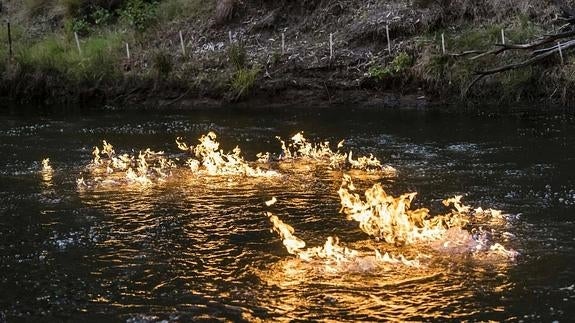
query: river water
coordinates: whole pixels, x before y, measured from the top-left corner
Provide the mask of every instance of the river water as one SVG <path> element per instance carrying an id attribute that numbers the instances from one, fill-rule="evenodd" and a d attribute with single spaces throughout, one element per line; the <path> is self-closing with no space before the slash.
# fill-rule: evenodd
<path id="1" fill-rule="evenodd" d="M 0 120 L 0 321 L 123 321 L 130 322 L 331 320 L 336 321 L 398 321 L 491 320 L 566 322 L 575 317 L 575 120 L 563 114 L 534 115 L 461 115 L 408 110 L 300 110 L 292 111 L 201 111 L 184 114 L 139 113 L 112 113 L 69 117 L 3 115 Z M 371 154 L 398 171 L 394 174 L 350 171 L 359 192 L 378 182 L 392 195 L 418 191 L 414 206 L 430 208 L 433 215 L 445 211 L 441 199 L 461 194 L 466 205 L 502 210 L 506 214 L 502 222 L 482 224 L 490 239 L 517 253 L 516 257 L 492 257 L 464 250 L 448 251 L 427 250 L 425 246 L 389 246 L 366 235 L 341 212 L 338 192 L 344 172 L 317 164 L 287 163 L 271 165 L 282 176 L 271 178 L 193 175 L 181 170 L 165 181 L 147 187 L 112 185 L 83 189 L 76 184 L 92 160 L 91 151 L 105 139 L 119 152 L 135 153 L 148 147 L 180 161 L 185 158 L 174 142 L 180 136 L 192 144 L 209 131 L 216 133 L 224 151 L 239 146 L 246 160 L 255 160 L 257 152 L 281 153 L 281 146 L 275 136 L 287 138 L 302 130 L 310 140 L 336 143 L 345 138 L 345 147 L 357 154 Z M 371 246 L 405 254 L 427 253 L 422 267 L 342 268 L 318 261 L 307 263 L 287 253 L 264 211 L 270 211 L 295 228 L 296 235 L 311 245 L 322 245 L 328 236 L 336 236 L 347 245 L 357 248 Z M 42 159 L 49 157 L 53 172 L 42 172 Z M 279 202 L 269 207 L 263 203 L 274 196 Z"/>

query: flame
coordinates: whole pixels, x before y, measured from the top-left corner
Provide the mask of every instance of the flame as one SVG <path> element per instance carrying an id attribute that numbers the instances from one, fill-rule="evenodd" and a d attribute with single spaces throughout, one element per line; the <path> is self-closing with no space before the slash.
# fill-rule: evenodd
<path id="1" fill-rule="evenodd" d="M 176 167 L 175 163 L 171 160 L 164 156 L 163 152 L 156 152 L 149 149 L 139 152 L 138 157 L 127 154 L 117 155 L 112 145 L 103 139 L 102 148 L 96 146 L 92 152 L 93 159 L 88 168 L 93 177 L 93 181 L 87 181 L 82 177 L 76 180 L 78 188 L 83 188 L 101 184 L 121 184 L 143 186 L 149 186 L 170 176 L 171 170 Z"/>
<path id="2" fill-rule="evenodd" d="M 280 160 L 309 160 L 322 162 L 326 162 L 331 169 L 356 169 L 366 171 L 378 171 L 395 172 L 394 168 L 390 166 L 383 166 L 381 162 L 373 155 L 360 157 L 353 160 L 353 152 L 345 153 L 341 153 L 340 150 L 344 145 L 344 139 L 337 144 L 336 152 L 332 150 L 328 141 L 317 143 L 311 143 L 304 137 L 303 132 L 299 132 L 290 138 L 288 144 L 280 137 L 276 137 L 281 143 L 282 152 Z"/>
<path id="3" fill-rule="evenodd" d="M 276 203 L 277 201 L 276 197 L 272 197 L 272 199 L 265 202 L 266 206 L 268 206 L 268 207 Z"/>
<path id="4" fill-rule="evenodd" d="M 41 163 L 42 163 L 42 171 L 41 169 L 42 180 L 46 183 L 47 183 L 51 182 L 53 175 L 53 169 L 51 165 L 50 164 L 50 159 L 48 158 L 44 158 Z"/>
<path id="5" fill-rule="evenodd" d="M 386 252 L 383 254 L 377 249 L 373 250 L 373 255 L 367 255 L 363 252 L 346 247 L 341 245 L 338 237 L 328 237 L 324 245 L 305 249 L 307 242 L 294 235 L 295 231 L 293 227 L 285 223 L 270 212 L 265 212 L 273 226 L 273 230 L 279 235 L 288 253 L 295 255 L 300 259 L 304 261 L 309 262 L 316 260 L 323 260 L 337 264 L 339 266 L 344 266 L 353 264 L 372 263 L 376 265 L 402 265 L 412 267 L 419 267 L 420 263 L 418 259 L 409 260 L 404 255 L 394 256 Z"/>
<path id="6" fill-rule="evenodd" d="M 194 171 L 198 171 L 201 165 L 209 175 L 239 175 L 251 177 L 263 177 L 278 176 L 279 174 L 274 171 L 264 170 L 258 167 L 252 167 L 242 158 L 240 148 L 236 146 L 230 153 L 226 153 L 219 148 L 220 144 L 217 140 L 217 136 L 214 132 L 210 132 L 199 139 L 200 144 L 194 147 L 187 145 L 179 137 L 176 141 L 179 149 L 191 152 L 197 159 L 191 158 L 185 163 Z M 257 157 L 262 160 L 266 155 L 262 154 Z M 269 154 L 266 156 L 269 158 Z"/>
<path id="7" fill-rule="evenodd" d="M 53 170 L 51 166 L 50 165 L 50 159 L 48 158 L 46 158 L 42 160 L 42 170 L 48 172 L 46 171 L 51 171 Z"/>
<path id="8" fill-rule="evenodd" d="M 498 243 L 493 244 L 481 232 L 481 228 L 473 230 L 480 232 L 473 235 L 463 229 L 474 219 L 489 217 L 502 222 L 504 218 L 501 211 L 492 209 L 484 210 L 480 208 L 472 210 L 470 206 L 464 205 L 461 201 L 462 196 L 457 196 L 441 201 L 446 206 L 453 206 L 452 212 L 442 215 L 431 216 L 428 209 L 424 208 L 410 210 L 411 203 L 417 193 L 404 194 L 396 198 L 386 194 L 379 182 L 366 190 L 364 201 L 356 192 L 351 177 L 344 174 L 342 185 L 338 191 L 342 207 L 340 212 L 345 213 L 349 219 L 357 221 L 361 230 L 367 234 L 391 244 L 401 245 L 428 242 L 440 242 L 441 248 L 455 248 L 459 246 L 473 247 L 476 251 L 487 250 L 491 253 L 513 259 L 518 255 L 516 251 L 505 248 Z"/>
<path id="9" fill-rule="evenodd" d="M 294 235 L 295 230 L 290 225 L 286 224 L 282 221 L 276 216 L 268 212 L 267 215 L 272 223 L 273 225 L 273 230 L 278 233 L 283 243 L 287 250 L 291 254 L 296 254 L 296 255 L 301 253 L 301 249 L 305 248 L 306 244 L 305 242 Z"/>
<path id="10" fill-rule="evenodd" d="M 261 152 L 256 155 L 257 159 L 257 163 L 269 163 L 271 159 L 270 153 L 269 152 L 263 153 Z"/>
<path id="11" fill-rule="evenodd" d="M 350 175 L 344 175 L 342 184 L 338 192 L 342 206 L 341 211 L 347 215 L 348 219 L 352 219 L 358 222 L 361 229 L 369 235 L 393 244 L 410 244 L 420 241 L 431 241 L 440 239 L 447 229 L 454 226 L 464 226 L 467 222 L 465 216 L 461 214 L 452 214 L 430 218 L 428 209 L 422 208 L 415 210 L 410 210 L 411 203 L 417 193 L 404 194 L 396 198 L 386 194 L 379 182 L 365 192 L 365 201 L 362 200 L 358 194 L 352 193 L 355 189 Z"/>

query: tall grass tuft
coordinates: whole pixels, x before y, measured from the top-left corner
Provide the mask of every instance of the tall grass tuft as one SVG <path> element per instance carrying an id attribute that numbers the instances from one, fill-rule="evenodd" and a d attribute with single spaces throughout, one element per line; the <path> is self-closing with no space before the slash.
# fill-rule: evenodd
<path id="1" fill-rule="evenodd" d="M 47 11 L 54 5 L 54 0 L 24 0 L 23 2 L 27 13 L 30 17 L 34 17 L 46 12 Z"/>
<path id="2" fill-rule="evenodd" d="M 28 46 L 24 46 L 17 53 L 15 59 L 18 65 L 26 71 L 34 71 L 39 74 L 46 73 L 55 73 L 60 74 L 69 79 L 78 82 L 111 79 L 117 76 L 120 72 L 121 35 L 109 33 L 101 36 L 95 36 L 85 39 L 82 43 L 83 54 L 80 55 L 73 41 L 67 38 L 54 35 L 46 38 L 39 42 Z"/>
<path id="3" fill-rule="evenodd" d="M 162 79 L 163 80 L 167 79 L 173 69 L 174 65 L 172 58 L 169 52 L 165 49 L 157 49 L 152 55 L 152 66 L 156 74 L 158 80 Z"/>
<path id="4" fill-rule="evenodd" d="M 157 14 L 158 16 L 158 20 L 165 22 L 172 21 L 179 18 L 194 18 L 203 20 L 213 16 L 215 11 L 215 1 L 197 0 L 164 0 L 158 4 Z"/>
<path id="5" fill-rule="evenodd" d="M 244 45 L 241 43 L 234 43 L 227 49 L 227 53 L 228 59 L 232 67 L 237 70 L 241 69 L 245 67 L 247 62 L 247 52 Z"/>
<path id="6" fill-rule="evenodd" d="M 253 88 L 257 79 L 257 76 L 261 70 L 257 67 L 253 67 L 251 68 L 242 68 L 236 71 L 233 76 L 231 80 L 231 88 L 233 92 L 234 98 L 236 100 L 246 96 Z"/>

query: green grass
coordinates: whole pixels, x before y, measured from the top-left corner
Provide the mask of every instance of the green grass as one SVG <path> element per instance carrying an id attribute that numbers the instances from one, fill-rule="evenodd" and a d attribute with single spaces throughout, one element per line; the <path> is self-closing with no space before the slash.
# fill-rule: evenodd
<path id="1" fill-rule="evenodd" d="M 519 61 L 525 59 L 525 53 L 510 51 L 497 56 L 489 55 L 479 59 L 471 60 L 472 55 L 461 57 L 454 57 L 441 54 L 441 31 L 424 38 L 424 44 L 418 67 L 419 76 L 429 84 L 437 92 L 442 93 L 455 92 L 461 94 L 466 94 L 467 87 L 476 76 L 475 72 Z M 483 26 L 470 25 L 456 32 L 450 31 L 444 31 L 446 42 L 446 48 L 449 53 L 459 53 L 472 50 L 489 50 L 495 48 L 495 44 L 501 43 L 501 30 L 505 29 L 506 43 L 522 43 L 531 41 L 544 32 L 526 18 L 517 17 L 507 25 L 496 24 Z M 475 86 L 474 91 L 478 96 L 489 95 L 496 95 L 507 96 L 512 99 L 525 94 L 516 92 L 523 88 L 532 89 L 538 74 L 539 69 L 525 69 L 487 77 L 482 83 Z"/>
<path id="2" fill-rule="evenodd" d="M 152 55 L 152 67 L 156 74 L 157 79 L 167 79 L 170 74 L 173 70 L 174 67 L 174 63 L 169 51 L 165 49 L 157 49 Z"/>
<path id="3" fill-rule="evenodd" d="M 388 77 L 398 76 L 406 72 L 413 64 L 413 60 L 411 56 L 404 52 L 402 52 L 397 55 L 394 58 L 389 64 L 385 66 L 379 65 L 374 65 L 370 67 L 368 72 L 371 78 L 381 81 L 386 79 Z"/>
<path id="4" fill-rule="evenodd" d="M 53 0 L 23 0 L 23 3 L 25 7 L 27 15 L 31 17 L 34 17 L 46 12 L 52 7 L 54 6 L 55 1 Z"/>
<path id="5" fill-rule="evenodd" d="M 228 59 L 232 67 L 237 70 L 244 69 L 247 63 L 247 52 L 244 45 L 240 43 L 235 43 L 228 47 L 227 52 Z"/>
<path id="6" fill-rule="evenodd" d="M 253 67 L 251 68 L 241 68 L 236 71 L 233 76 L 231 80 L 231 89 L 235 98 L 238 99 L 246 96 L 253 88 L 257 79 L 257 75 L 261 72 L 259 67 Z"/>
<path id="7" fill-rule="evenodd" d="M 53 35 L 49 36 L 42 40 L 20 49 L 16 54 L 16 62 L 21 66 L 25 67 L 29 70 L 34 70 L 45 73 L 55 72 L 75 81 L 85 81 L 107 79 L 111 79 L 120 74 L 120 59 L 122 43 L 122 38 L 119 34 L 111 33 L 95 36 L 81 40 L 82 56 L 78 51 L 74 40 L 65 37 Z"/>
<path id="8" fill-rule="evenodd" d="M 165 0 L 159 3 L 157 12 L 158 14 L 158 20 L 162 22 L 167 22 L 182 18 L 208 19 L 213 16 L 215 9 L 215 1 L 199 0 Z"/>

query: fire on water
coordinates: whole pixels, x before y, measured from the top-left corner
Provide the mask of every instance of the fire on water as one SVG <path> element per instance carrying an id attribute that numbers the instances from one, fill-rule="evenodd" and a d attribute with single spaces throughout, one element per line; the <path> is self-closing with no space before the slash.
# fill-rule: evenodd
<path id="1" fill-rule="evenodd" d="M 338 192 L 342 206 L 341 211 L 350 220 L 356 221 L 363 232 L 378 241 L 399 247 L 407 245 L 430 246 L 437 250 L 446 250 L 460 246 L 473 253 L 486 252 L 491 255 L 514 259 L 517 252 L 479 236 L 475 237 L 465 229 L 474 217 L 501 216 L 501 211 L 491 210 L 473 209 L 461 203 L 461 195 L 443 201 L 444 206 L 453 206 L 449 213 L 432 216 L 426 208 L 411 210 L 410 205 L 417 193 L 409 193 L 396 197 L 387 194 L 379 183 L 365 191 L 363 200 L 356 192 L 351 177 L 344 175 L 342 184 Z M 411 267 L 420 267 L 423 260 L 430 257 L 423 253 L 410 258 L 400 254 L 393 255 L 387 252 L 383 253 L 377 249 L 372 250 L 372 255 L 343 246 L 338 237 L 328 237 L 323 246 L 306 248 L 306 242 L 295 235 L 295 229 L 270 212 L 265 212 L 273 226 L 273 230 L 279 235 L 287 251 L 304 261 L 324 260 L 341 266 L 369 259 L 371 265 L 381 266 L 400 265 Z M 269 206 L 277 201 L 275 198 L 265 203 Z"/>

